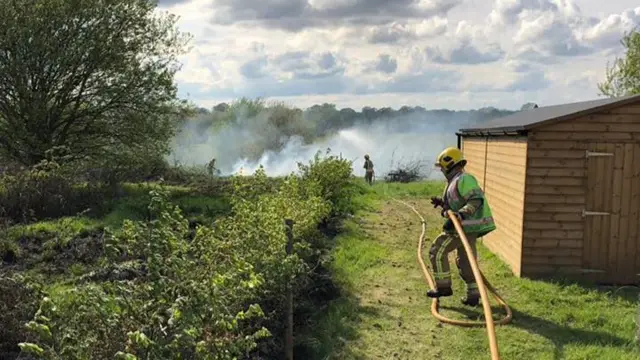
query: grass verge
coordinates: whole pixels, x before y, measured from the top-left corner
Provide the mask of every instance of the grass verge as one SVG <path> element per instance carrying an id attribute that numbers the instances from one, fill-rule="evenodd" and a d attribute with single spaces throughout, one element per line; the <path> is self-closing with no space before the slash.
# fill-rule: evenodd
<path id="1" fill-rule="evenodd" d="M 331 271 L 342 292 L 341 297 L 331 303 L 315 320 L 313 331 L 300 339 L 307 347 L 306 359 L 426 359 L 484 359 L 490 357 L 485 329 L 462 328 L 438 323 L 431 315 L 425 293 L 427 287 L 416 259 L 417 238 L 420 233 L 419 220 L 408 208 L 389 200 L 393 196 L 407 198 L 426 217 L 428 226 L 426 247 L 437 234 L 442 221 L 429 203 L 428 197 L 441 193 L 443 184 L 439 183 L 390 184 L 378 183 L 358 199 L 361 209 L 345 226 L 345 230 L 338 238 L 331 265 Z M 479 266 L 511 306 L 515 317 L 510 325 L 497 327 L 498 342 L 502 359 L 639 359 L 640 353 L 635 342 L 638 288 L 605 289 L 561 280 L 537 281 L 516 278 L 501 260 L 479 244 Z M 482 308 L 474 309 L 460 305 L 458 299 L 463 293 L 463 282 L 456 276 L 454 280 L 455 296 L 442 301 L 442 311 L 447 317 L 473 320 L 482 318 Z M 503 310 L 493 305 L 495 319 L 503 316 Z M 455 271 L 453 254 L 450 260 Z"/>

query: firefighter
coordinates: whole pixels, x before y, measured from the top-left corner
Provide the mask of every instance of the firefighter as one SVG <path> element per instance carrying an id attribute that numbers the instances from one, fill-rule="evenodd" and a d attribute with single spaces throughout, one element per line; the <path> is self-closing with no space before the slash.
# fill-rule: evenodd
<path id="1" fill-rule="evenodd" d="M 371 185 L 372 185 L 372 183 L 374 172 L 374 167 L 373 163 L 370 159 L 369 155 L 367 153 L 365 156 L 365 160 L 363 168 L 365 169 L 365 181 Z"/>
<path id="2" fill-rule="evenodd" d="M 433 242 L 429 252 L 430 260 L 436 281 L 436 289 L 427 291 L 427 297 L 436 298 L 452 295 L 450 267 L 447 255 L 455 249 L 457 253 L 456 263 L 460 275 L 466 284 L 466 298 L 462 298 L 461 302 L 465 305 L 477 306 L 480 298 L 478 288 L 464 247 L 446 210 L 451 210 L 455 215 L 459 219 L 475 258 L 477 259 L 476 240 L 496 229 L 491 210 L 482 190 L 474 176 L 463 170 L 467 162 L 460 150 L 454 147 L 449 147 L 441 152 L 435 165 L 441 170 L 448 182 L 442 198 L 438 197 L 431 197 L 431 203 L 436 207 L 442 207 L 442 216 L 447 219 L 443 226 L 443 231 Z"/>
<path id="3" fill-rule="evenodd" d="M 216 158 L 212 158 L 210 162 L 207 165 L 207 170 L 210 176 L 213 176 L 216 172 L 216 166 L 215 168 Z"/>

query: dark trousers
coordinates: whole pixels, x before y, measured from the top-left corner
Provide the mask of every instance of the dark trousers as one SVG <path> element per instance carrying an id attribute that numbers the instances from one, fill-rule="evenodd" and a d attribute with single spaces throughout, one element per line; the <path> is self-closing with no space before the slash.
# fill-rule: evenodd
<path id="1" fill-rule="evenodd" d="M 429 251 L 429 255 L 432 268 L 436 282 L 437 288 L 447 287 L 451 287 L 451 279 L 450 266 L 448 258 L 449 253 L 455 250 L 457 254 L 456 263 L 460 275 L 466 284 L 468 294 L 478 294 L 478 289 L 469 260 L 461 240 L 457 234 L 443 232 L 434 240 Z M 477 251 L 476 246 L 477 234 L 466 234 L 468 240 L 474 256 L 477 260 Z"/>
<path id="2" fill-rule="evenodd" d="M 366 170 L 365 177 L 365 181 L 370 184 L 372 183 L 373 175 L 373 170 Z"/>

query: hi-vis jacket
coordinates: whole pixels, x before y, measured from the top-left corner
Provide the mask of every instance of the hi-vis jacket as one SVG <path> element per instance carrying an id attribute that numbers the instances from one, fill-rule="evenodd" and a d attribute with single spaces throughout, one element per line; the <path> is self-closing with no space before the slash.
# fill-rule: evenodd
<path id="1" fill-rule="evenodd" d="M 450 180 L 446 189 L 443 197 L 445 205 L 445 209 L 449 209 L 455 212 L 459 212 L 463 214 L 464 218 L 461 222 L 464 232 L 468 234 L 473 233 L 482 236 L 496 229 L 491 210 L 482 190 L 474 176 L 463 171 L 461 171 Z M 478 207 L 471 205 L 476 202 L 480 203 Z"/>

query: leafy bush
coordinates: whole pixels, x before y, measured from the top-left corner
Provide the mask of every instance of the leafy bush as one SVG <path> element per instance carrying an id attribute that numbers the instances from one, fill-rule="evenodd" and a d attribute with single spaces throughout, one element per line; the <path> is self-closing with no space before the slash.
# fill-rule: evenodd
<path id="1" fill-rule="evenodd" d="M 351 200 L 358 191 L 352 171 L 352 162 L 346 159 L 330 154 L 329 148 L 325 154 L 328 157 L 323 158 L 319 150 L 308 164 L 298 163 L 298 167 L 302 177 L 303 181 L 307 183 L 307 188 L 319 187 L 322 197 L 327 200 L 332 204 L 332 216 L 341 216 L 353 212 L 354 206 Z"/>
<path id="2" fill-rule="evenodd" d="M 158 178 L 169 171 L 169 163 L 162 157 L 161 147 L 150 147 L 145 149 L 124 149 L 108 157 L 92 158 L 86 159 L 82 165 L 87 171 L 84 177 L 89 183 L 109 186 L 112 189 L 122 182 L 132 182 L 145 181 Z"/>
<path id="3" fill-rule="evenodd" d="M 82 210 L 89 204 L 92 197 L 88 192 L 88 188 L 75 186 L 72 173 L 69 168 L 61 166 L 56 160 L 44 160 L 38 164 L 26 170 L 13 174 L 5 174 L 0 177 L 0 217 L 9 218 L 15 222 L 29 222 L 38 219 L 52 218 L 74 214 Z"/>
<path id="4" fill-rule="evenodd" d="M 194 239 L 189 241 L 188 221 L 182 216 L 180 209 L 167 203 L 165 194 L 152 190 L 151 210 L 155 220 L 143 222 L 125 221 L 122 233 L 112 236 L 107 245 L 109 263 L 127 260 L 136 275 L 135 279 L 116 281 L 99 285 L 91 284 L 77 287 L 60 299 L 45 298 L 30 327 L 37 334 L 38 344 L 22 344 L 23 351 L 48 359 L 77 358 L 111 359 L 115 354 L 118 359 L 138 358 L 143 359 L 176 358 L 228 359 L 241 355 L 255 346 L 255 340 L 268 334 L 263 328 L 243 329 L 244 322 L 262 315 L 260 308 L 255 306 L 241 306 L 251 297 L 261 282 L 252 269 L 252 265 L 237 256 L 215 238 L 211 229 L 199 229 Z"/>
<path id="5" fill-rule="evenodd" d="M 638 301 L 638 309 L 637 313 L 636 322 L 637 329 L 635 338 L 636 346 L 640 347 L 640 293 L 638 296 L 639 303 Z"/>
<path id="6" fill-rule="evenodd" d="M 38 307 L 38 303 L 41 295 L 38 286 L 32 284 L 21 276 L 16 275 L 14 276 L 0 276 L 0 325 L 0 355 L 19 352 L 18 343 L 26 340 L 28 335 L 27 330 L 24 325 L 31 317 Z"/>
<path id="7" fill-rule="evenodd" d="M 121 232 L 109 236 L 106 246 L 105 268 L 117 263 L 127 267 L 131 276 L 102 283 L 79 285 L 61 296 L 43 298 L 38 311 L 28 326 L 35 341 L 21 343 L 22 351 L 43 359 L 93 358 L 152 359 L 166 358 L 229 359 L 244 357 L 255 351 L 272 352 L 281 350 L 281 342 L 276 340 L 281 332 L 285 291 L 290 285 L 296 294 L 303 294 L 323 236 L 317 226 L 333 212 L 331 199 L 340 204 L 349 195 L 337 186 L 348 186 L 352 174 L 344 169 L 344 161 L 335 158 L 317 159 L 305 168 L 302 178 L 292 176 L 282 179 L 280 187 L 273 189 L 264 171 L 258 171 L 252 178 L 232 178 L 235 191 L 231 199 L 232 215 L 219 220 L 213 226 L 199 226 L 193 235 L 180 209 L 168 203 L 165 192 L 151 190 L 150 219 L 137 222 L 126 220 Z M 283 219 L 293 219 L 294 252 L 288 256 L 285 251 L 287 242 Z"/>
<path id="8" fill-rule="evenodd" d="M 172 166 L 168 166 L 162 174 L 162 177 L 165 182 L 171 184 L 188 184 L 208 182 L 215 180 L 213 177 L 208 174 L 205 166 L 187 166 L 179 164 L 175 164 Z"/>

